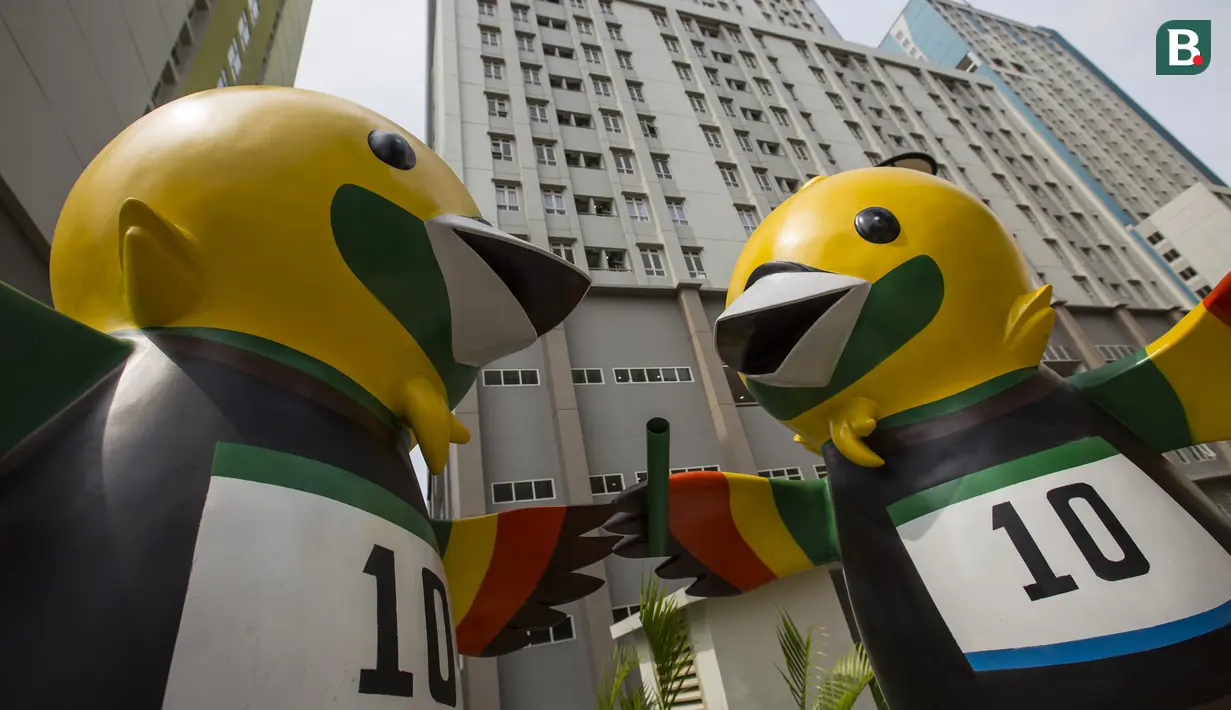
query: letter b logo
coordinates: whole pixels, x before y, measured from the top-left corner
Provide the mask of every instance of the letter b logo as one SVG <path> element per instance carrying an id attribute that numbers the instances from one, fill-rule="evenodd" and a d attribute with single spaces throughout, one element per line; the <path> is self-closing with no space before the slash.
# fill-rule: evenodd
<path id="1" fill-rule="evenodd" d="M 1211 20 L 1173 20 L 1164 23 L 1158 30 L 1156 36 L 1156 75 L 1192 75 L 1201 73 L 1209 66 L 1211 55 Z"/>

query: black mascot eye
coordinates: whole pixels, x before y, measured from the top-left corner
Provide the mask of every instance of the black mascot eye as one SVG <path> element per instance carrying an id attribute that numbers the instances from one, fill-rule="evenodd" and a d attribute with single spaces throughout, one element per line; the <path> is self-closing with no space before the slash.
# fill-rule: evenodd
<path id="1" fill-rule="evenodd" d="M 374 155 L 387 164 L 394 168 L 401 170 L 410 170 L 416 165 L 416 156 L 414 150 L 405 138 L 393 132 L 381 130 L 373 130 L 368 137 L 368 144 Z"/>
<path id="2" fill-rule="evenodd" d="M 880 207 L 869 207 L 860 211 L 856 216 L 854 222 L 856 230 L 861 237 L 867 241 L 876 244 L 886 244 L 892 242 L 899 236 L 901 228 L 897 218 L 887 209 Z"/>

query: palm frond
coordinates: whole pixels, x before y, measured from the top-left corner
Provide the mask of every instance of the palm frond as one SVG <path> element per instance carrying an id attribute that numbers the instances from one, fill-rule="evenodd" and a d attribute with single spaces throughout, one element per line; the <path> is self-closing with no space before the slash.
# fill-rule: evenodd
<path id="1" fill-rule="evenodd" d="M 656 691 L 653 699 L 658 710 L 669 710 L 675 703 L 682 691 L 685 678 L 696 657 L 691 646 L 686 619 L 672 597 L 665 594 L 656 577 L 650 576 L 643 584 L 641 592 L 641 607 L 640 616 L 642 628 L 649 646 L 655 678 Z"/>
<path id="2" fill-rule="evenodd" d="M 850 710 L 860 695 L 875 679 L 872 668 L 862 644 L 856 643 L 850 650 L 836 661 L 833 667 L 817 685 L 817 693 L 816 710 Z"/>
<path id="3" fill-rule="evenodd" d="M 627 646 L 617 645 L 610 660 L 604 663 L 603 672 L 603 680 L 597 689 L 596 706 L 597 710 L 637 710 L 638 706 L 628 704 L 631 698 L 645 694 L 639 686 L 634 690 L 625 687 L 626 682 L 639 665 L 635 652 Z"/>
<path id="4" fill-rule="evenodd" d="M 786 682 L 796 706 L 801 710 L 808 710 L 808 700 L 813 658 L 813 628 L 804 634 L 786 611 L 779 609 L 777 635 L 779 645 L 787 668 L 777 668 L 780 674 Z"/>

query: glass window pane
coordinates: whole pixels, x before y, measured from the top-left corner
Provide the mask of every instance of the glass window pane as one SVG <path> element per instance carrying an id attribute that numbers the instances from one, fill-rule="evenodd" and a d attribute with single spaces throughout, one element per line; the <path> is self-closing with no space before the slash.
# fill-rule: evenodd
<path id="1" fill-rule="evenodd" d="M 503 385 L 516 385 L 520 383 L 519 372 L 516 370 L 502 370 Z"/>
<path id="2" fill-rule="evenodd" d="M 617 493 L 623 490 L 623 480 L 621 474 L 611 474 L 606 477 L 606 492 L 611 493 Z"/>
<path id="3" fill-rule="evenodd" d="M 630 372 L 633 383 L 646 383 L 646 372 L 644 368 L 632 368 Z"/>
<path id="4" fill-rule="evenodd" d="M 669 382 L 677 382 L 677 374 L 675 368 L 663 368 L 662 371 L 662 381 Z"/>
<path id="5" fill-rule="evenodd" d="M 603 384 L 602 369 L 588 369 L 585 371 L 586 375 L 586 381 L 590 384 Z"/>
<path id="6" fill-rule="evenodd" d="M 529 632 L 530 642 L 531 645 L 539 645 L 546 644 L 551 642 L 551 632 L 549 629 L 533 630 Z"/>
<path id="7" fill-rule="evenodd" d="M 549 499 L 554 498 L 554 482 L 548 478 L 544 480 L 538 480 L 533 482 L 534 494 L 535 499 Z"/>
<path id="8" fill-rule="evenodd" d="M 558 641 L 564 641 L 574 639 L 574 632 L 572 620 L 573 619 L 569 618 L 552 627 L 552 632 L 553 640 Z"/>
<path id="9" fill-rule="evenodd" d="M 574 369 L 572 372 L 572 380 L 574 384 L 586 384 L 586 371 Z"/>
<path id="10" fill-rule="evenodd" d="M 592 495 L 597 495 L 605 493 L 603 477 L 599 476 L 590 476 L 590 488 Z"/>
<path id="11" fill-rule="evenodd" d="M 522 501 L 532 500 L 534 496 L 534 487 L 532 482 L 528 481 L 518 481 L 513 483 L 514 495 L 515 500 Z"/>
<path id="12" fill-rule="evenodd" d="M 647 377 L 647 381 L 652 383 L 663 382 L 663 375 L 662 368 L 646 368 Z"/>
<path id="13" fill-rule="evenodd" d="M 484 385 L 489 386 L 497 386 L 502 384 L 501 375 L 501 371 L 497 370 L 484 370 Z"/>
<path id="14" fill-rule="evenodd" d="M 628 369 L 624 368 L 615 368 L 614 371 L 615 381 L 618 383 L 628 383 L 630 380 L 630 374 Z"/>
<path id="15" fill-rule="evenodd" d="M 513 491 L 512 484 L 508 483 L 497 483 L 493 485 L 493 501 L 496 503 L 505 503 L 513 501 Z"/>
<path id="16" fill-rule="evenodd" d="M 692 375 L 690 369 L 686 367 L 681 367 L 677 369 L 678 378 L 680 382 L 692 382 Z"/>
<path id="17" fill-rule="evenodd" d="M 613 616 L 613 621 L 618 623 L 630 615 L 630 611 L 628 607 L 617 607 L 612 610 Z"/>
<path id="18" fill-rule="evenodd" d="M 521 370 L 521 384 L 526 385 L 538 385 L 539 383 L 537 370 Z"/>

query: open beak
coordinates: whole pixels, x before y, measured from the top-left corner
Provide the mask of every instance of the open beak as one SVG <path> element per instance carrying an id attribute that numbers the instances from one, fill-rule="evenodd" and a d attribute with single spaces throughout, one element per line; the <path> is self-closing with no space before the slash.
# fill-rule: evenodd
<path id="1" fill-rule="evenodd" d="M 773 273 L 757 280 L 718 318 L 715 329 L 716 348 L 723 362 L 751 380 L 782 387 L 822 387 L 828 384 L 867 297 L 871 283 L 859 278 L 820 271 Z"/>
<path id="2" fill-rule="evenodd" d="M 451 214 L 433 218 L 425 223 L 432 247 L 445 279 L 451 316 L 453 356 L 457 362 L 478 367 L 523 349 L 564 320 L 583 298 L 590 286 L 589 276 L 577 267 L 549 252 L 473 218 Z"/>

